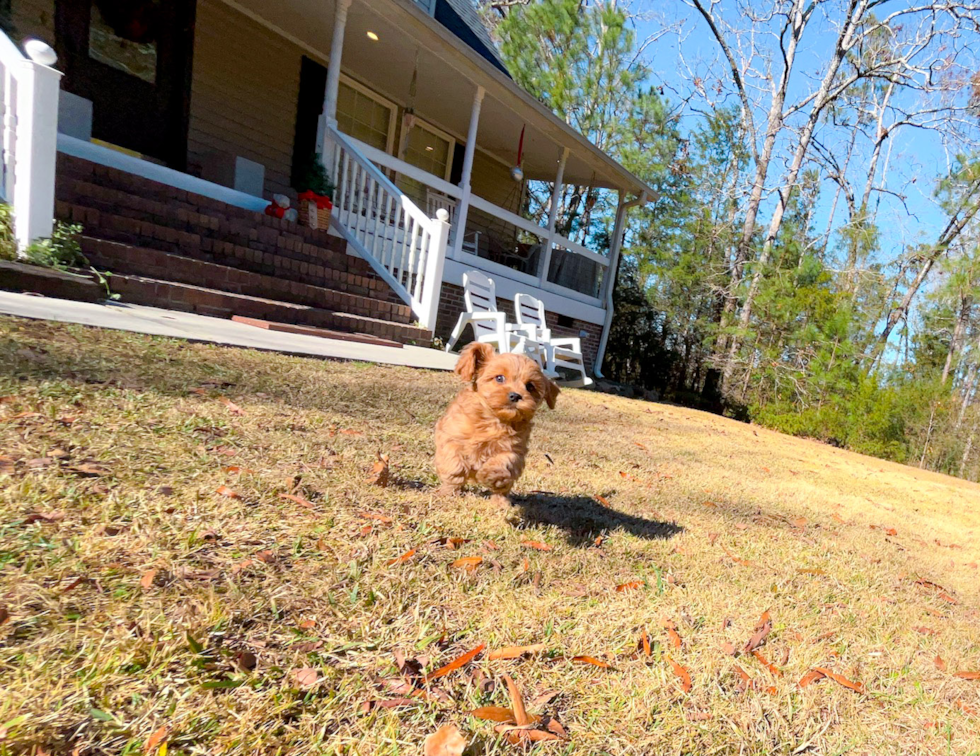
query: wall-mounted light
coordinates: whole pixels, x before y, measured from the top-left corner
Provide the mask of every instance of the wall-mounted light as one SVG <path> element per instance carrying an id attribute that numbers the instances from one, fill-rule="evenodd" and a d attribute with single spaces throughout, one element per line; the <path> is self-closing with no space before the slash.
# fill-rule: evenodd
<path id="1" fill-rule="evenodd" d="M 375 41 L 375 42 L 379 40 L 379 37 L 375 32 L 371 31 L 367 31 L 366 35 L 370 40 Z"/>

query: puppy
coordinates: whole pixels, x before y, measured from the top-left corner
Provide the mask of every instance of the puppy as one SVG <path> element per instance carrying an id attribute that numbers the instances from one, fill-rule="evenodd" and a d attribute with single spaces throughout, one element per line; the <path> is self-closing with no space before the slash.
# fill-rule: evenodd
<path id="1" fill-rule="evenodd" d="M 509 494 L 524 468 L 534 414 L 543 402 L 554 409 L 559 390 L 555 383 L 545 377 L 537 363 L 523 355 L 497 354 L 491 345 L 475 342 L 463 348 L 454 371 L 471 384 L 459 393 L 435 427 L 435 466 L 442 483 L 441 492 L 455 494 L 467 483 L 476 483 L 489 488 L 497 505 L 510 504 Z"/>

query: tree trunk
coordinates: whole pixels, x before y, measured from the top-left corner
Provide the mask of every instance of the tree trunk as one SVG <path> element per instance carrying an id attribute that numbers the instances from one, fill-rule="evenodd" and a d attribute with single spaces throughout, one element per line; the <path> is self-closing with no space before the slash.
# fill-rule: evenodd
<path id="1" fill-rule="evenodd" d="M 945 386 L 951 370 L 958 353 L 962 347 L 962 343 L 970 313 L 972 309 L 972 296 L 965 294 L 961 300 L 961 307 L 954 328 L 949 348 L 942 373 L 941 383 Z"/>

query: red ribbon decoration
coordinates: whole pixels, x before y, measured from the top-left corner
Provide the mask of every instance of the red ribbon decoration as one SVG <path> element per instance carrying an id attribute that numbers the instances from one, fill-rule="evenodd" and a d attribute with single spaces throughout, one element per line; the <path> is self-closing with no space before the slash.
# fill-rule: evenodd
<path id="1" fill-rule="evenodd" d="M 312 202 L 316 205 L 317 209 L 332 209 L 333 205 L 331 199 L 328 197 L 316 194 L 311 189 L 298 194 L 297 197 L 300 201 L 307 201 Z"/>
<path id="2" fill-rule="evenodd" d="M 522 165 L 523 152 L 523 148 L 525 132 L 526 124 L 522 129 L 519 141 L 519 144 L 517 156 L 517 167 Z"/>
<path id="3" fill-rule="evenodd" d="M 280 219 L 283 218 L 286 210 L 285 208 L 280 207 L 274 203 L 271 203 L 264 211 L 266 215 L 272 216 Z"/>

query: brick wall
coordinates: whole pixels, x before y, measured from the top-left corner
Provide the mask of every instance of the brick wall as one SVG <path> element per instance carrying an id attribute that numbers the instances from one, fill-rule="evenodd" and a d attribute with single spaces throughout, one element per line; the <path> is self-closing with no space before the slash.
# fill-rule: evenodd
<path id="1" fill-rule="evenodd" d="M 580 331 L 585 331 L 588 335 L 582 338 L 583 356 L 587 371 L 591 373 L 598 348 L 602 326 L 573 318 L 571 327 L 557 325 L 558 315 L 546 310 L 546 321 L 554 336 L 580 337 Z M 435 332 L 435 336 L 447 341 L 461 313 L 465 311 L 462 287 L 453 284 L 443 283 Z M 513 320 L 513 301 L 498 298 L 497 304 L 498 310 L 508 313 L 509 320 Z M 468 328 L 460 342 L 465 344 L 472 340 L 472 330 Z"/>

